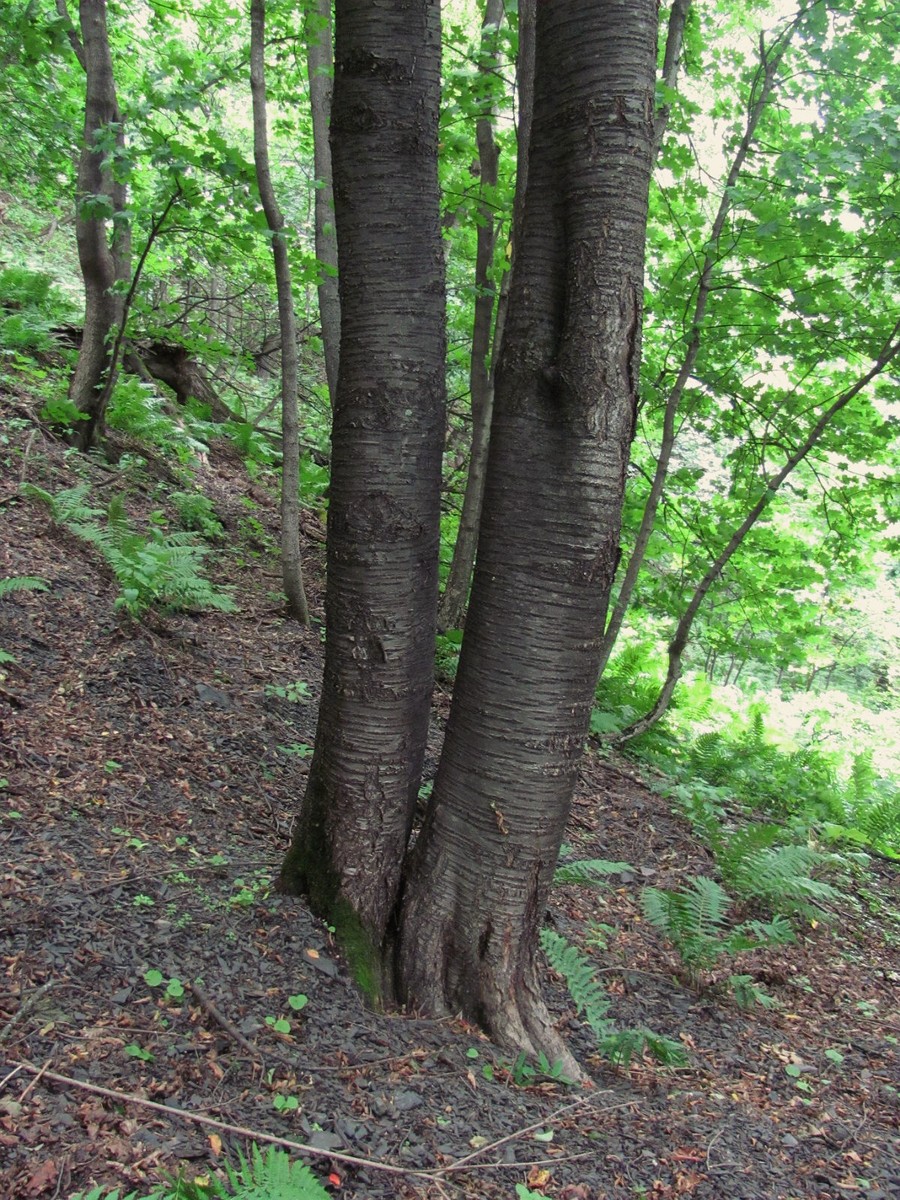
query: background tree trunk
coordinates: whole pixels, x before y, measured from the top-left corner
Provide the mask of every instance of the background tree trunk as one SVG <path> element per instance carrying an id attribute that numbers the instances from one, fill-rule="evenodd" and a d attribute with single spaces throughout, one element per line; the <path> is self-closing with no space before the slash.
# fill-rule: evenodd
<path id="1" fill-rule="evenodd" d="M 400 992 L 409 1004 L 437 1012 L 464 1012 L 501 1043 L 574 1065 L 545 1010 L 535 961 L 540 927 L 571 799 L 597 675 L 600 633 L 616 565 L 625 473 L 635 419 L 641 296 L 653 130 L 656 5 L 650 0 L 624 6 L 596 0 L 538 6 L 534 109 L 522 238 L 516 248 L 506 333 L 500 359 L 486 491 L 472 597 L 445 745 L 425 823 L 410 860 L 399 927 L 397 962 Z"/>
<path id="2" fill-rule="evenodd" d="M 439 608 L 439 622 L 442 628 L 457 628 L 462 625 L 475 556 L 483 496 L 493 407 L 494 373 L 491 352 L 491 330 L 501 331 L 494 324 L 496 289 L 491 279 L 496 240 L 496 227 L 493 202 L 479 205 L 475 269 L 475 295 L 469 380 L 472 426 L 471 446 L 463 505 L 449 573 Z M 481 190 L 497 188 L 499 150 L 494 135 L 495 104 L 476 121 L 476 137 Z M 481 39 L 479 70 L 483 75 L 499 68 L 499 28 L 504 17 L 503 0 L 486 0 Z"/>
<path id="3" fill-rule="evenodd" d="M 375 7 L 367 0 L 338 0 L 332 144 L 341 279 L 342 331 L 339 384 L 333 415 L 331 488 L 329 494 L 324 682 L 310 779 L 282 875 L 282 888 L 306 892 L 317 912 L 330 914 L 356 967 L 358 979 L 375 998 L 379 989 L 380 942 L 392 911 L 418 793 L 430 710 L 436 617 L 441 471 L 445 400 L 444 270 L 440 236 L 437 148 L 440 83 L 440 14 L 438 0 L 387 0 Z"/>
<path id="4" fill-rule="evenodd" d="M 126 214 L 126 186 L 119 175 L 124 165 L 115 161 L 125 153 L 124 124 L 118 107 L 108 33 L 105 0 L 82 0 L 79 7 L 81 34 L 80 54 L 74 30 L 69 35 L 86 75 L 84 140 L 79 162 L 76 190 L 76 242 L 85 291 L 85 313 L 82 344 L 69 390 L 69 398 L 86 415 L 76 430 L 76 444 L 85 451 L 102 435 L 107 396 L 103 387 L 112 361 L 113 330 L 123 321 L 125 288 L 130 277 L 130 228 Z"/>
<path id="5" fill-rule="evenodd" d="M 312 120 L 316 184 L 315 197 L 315 243 L 316 257 L 321 265 L 317 290 L 327 382 L 332 406 L 336 395 L 339 360 L 341 315 L 338 279 L 338 252 L 335 225 L 332 163 L 329 136 L 333 87 L 333 61 L 331 15 L 331 0 L 316 0 L 315 7 L 308 10 L 305 23 L 307 47 L 307 64 Z"/>
<path id="6" fill-rule="evenodd" d="M 281 546 L 282 578 L 289 614 L 307 626 L 311 620 L 303 581 L 299 537 L 299 453 L 297 336 L 292 291 L 290 266 L 284 230 L 284 218 L 278 206 L 271 177 L 268 148 L 265 73 L 265 0 L 251 0 L 251 86 L 253 113 L 254 157 L 259 191 L 268 226 L 271 232 L 281 338 L 281 381 L 282 474 L 281 487 Z"/>

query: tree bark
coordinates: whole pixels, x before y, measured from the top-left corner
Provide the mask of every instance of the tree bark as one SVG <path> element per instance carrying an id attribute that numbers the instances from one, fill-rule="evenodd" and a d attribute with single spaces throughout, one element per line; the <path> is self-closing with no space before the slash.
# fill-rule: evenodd
<path id="1" fill-rule="evenodd" d="M 534 110 L 522 236 L 513 266 L 507 327 L 499 365 L 485 500 L 474 583 L 445 746 L 422 831 L 410 858 L 399 924 L 396 960 L 399 991 L 408 1004 L 438 1013 L 463 1012 L 506 1046 L 543 1053 L 577 1071 L 544 1006 L 536 960 L 539 933 L 586 734 L 597 673 L 600 632 L 616 565 L 625 473 L 635 418 L 644 249 L 652 150 L 656 14 L 654 0 L 622 5 L 606 0 L 538 5 Z"/>
<path id="2" fill-rule="evenodd" d="M 307 68 L 312 119 L 316 185 L 314 206 L 315 218 L 315 249 L 320 268 L 317 290 L 328 391 L 333 406 L 336 394 L 339 360 L 341 317 L 338 277 L 338 250 L 335 229 L 332 161 L 329 139 L 333 84 L 333 62 L 331 16 L 331 0 L 315 0 L 315 7 L 308 9 L 305 22 L 307 49 Z"/>
<path id="3" fill-rule="evenodd" d="M 305 625 L 310 624 L 310 615 L 303 581 L 299 534 L 299 464 L 298 365 L 296 324 L 293 303 L 290 265 L 284 229 L 284 219 L 277 202 L 271 176 L 268 148 L 265 71 L 265 0 L 251 0 L 251 82 L 255 168 L 262 205 L 271 234 L 281 339 L 281 418 L 282 440 L 281 519 L 281 546 L 282 580 L 290 616 Z"/>
<path id="4" fill-rule="evenodd" d="M 440 81 L 440 14 L 438 0 L 338 0 L 332 140 L 341 289 L 342 327 L 338 389 L 333 413 L 332 468 L 328 518 L 325 668 L 318 726 L 309 782 L 281 877 L 282 888 L 307 894 L 316 911 L 330 915 L 355 966 L 358 980 L 375 1000 L 380 990 L 380 944 L 392 911 L 418 793 L 430 710 L 436 619 L 441 470 L 445 401 L 444 267 L 440 236 L 437 152 Z"/>
<path id="5" fill-rule="evenodd" d="M 496 226 L 493 204 L 481 200 L 476 238 L 475 293 L 469 379 L 472 426 L 472 435 L 465 492 L 450 569 L 439 607 L 439 623 L 442 628 L 458 628 L 462 625 L 475 556 L 482 505 L 493 406 L 494 374 L 491 358 L 491 339 L 497 290 L 491 278 L 496 241 Z M 494 137 L 495 103 L 475 121 L 480 183 L 483 198 L 487 189 L 496 189 L 498 178 L 499 148 Z M 504 15 L 503 0 L 486 0 L 480 45 L 479 70 L 483 75 L 497 70 L 499 63 L 499 29 Z"/>
<path id="6" fill-rule="evenodd" d="M 112 364 L 113 332 L 124 320 L 124 291 L 131 274 L 130 255 L 131 234 L 126 213 L 127 200 L 126 187 L 119 174 L 123 166 L 115 160 L 125 152 L 124 124 L 118 106 L 108 34 L 105 0 L 80 0 L 81 53 L 75 52 L 86 72 L 84 139 L 78 166 L 76 190 L 76 242 L 85 291 L 85 313 L 82 345 L 69 390 L 69 398 L 85 416 L 76 430 L 76 445 L 87 451 L 102 434 L 108 391 L 104 386 Z M 78 46 L 77 37 L 72 29 L 73 48 Z"/>

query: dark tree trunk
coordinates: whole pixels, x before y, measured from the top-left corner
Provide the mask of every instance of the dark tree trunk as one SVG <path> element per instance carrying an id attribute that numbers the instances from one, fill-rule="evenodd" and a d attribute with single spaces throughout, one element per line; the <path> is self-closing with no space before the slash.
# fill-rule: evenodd
<path id="1" fill-rule="evenodd" d="M 623 5 L 604 0 L 538 5 L 534 109 L 522 238 L 516 249 L 506 331 L 499 364 L 486 491 L 472 597 L 443 756 L 423 828 L 409 864 L 399 929 L 396 963 L 401 994 L 409 1004 L 440 1013 L 464 1012 L 504 1045 L 544 1053 L 576 1070 L 544 1007 L 536 958 L 539 932 L 581 756 L 596 681 L 601 627 L 616 566 L 625 474 L 635 417 L 644 251 L 653 130 L 656 4 L 649 0 Z"/>
<path id="2" fill-rule="evenodd" d="M 325 667 L 322 698 L 310 778 L 281 878 L 283 889 L 305 892 L 318 912 L 332 915 L 366 989 L 377 996 L 379 947 L 395 901 L 419 786 L 428 723 L 433 670 L 444 407 L 444 271 L 440 238 L 437 149 L 440 78 L 440 14 L 438 0 L 338 0 L 332 141 L 342 312 L 339 382 L 333 416 L 332 469 L 328 522 Z"/>
<path id="3" fill-rule="evenodd" d="M 262 204 L 271 235 L 282 347 L 281 360 L 281 424 L 282 438 L 281 519 L 281 546 L 282 580 L 290 616 L 306 626 L 311 622 L 302 573 L 299 532 L 299 465 L 298 362 L 296 324 L 293 303 L 290 265 L 284 229 L 284 219 L 277 202 L 271 176 L 268 147 L 265 72 L 265 0 L 251 0 L 251 82 L 255 170 Z"/>
<path id="4" fill-rule="evenodd" d="M 124 127 L 118 106 L 108 36 L 105 0 L 80 0 L 81 46 L 74 36 L 73 44 L 86 73 L 86 90 L 84 140 L 78 167 L 76 205 L 76 239 L 85 292 L 85 314 L 82 345 L 69 391 L 70 400 L 87 416 L 79 424 L 75 438 L 80 449 L 89 449 L 102 434 L 106 403 L 110 389 L 105 386 L 112 365 L 114 333 L 124 318 L 124 288 L 130 278 L 130 230 L 126 215 L 126 187 L 116 175 L 123 167 L 114 160 L 125 150 Z"/>
<path id="5" fill-rule="evenodd" d="M 315 182 L 315 250 L 321 268 L 317 291 L 327 381 L 330 400 L 334 404 L 338 374 L 341 316 L 337 274 L 338 256 L 334 219 L 333 175 L 329 138 L 333 85 L 333 65 L 331 15 L 331 0 L 315 0 L 315 6 L 308 8 L 305 25 L 307 44 L 307 63 L 313 131 Z"/>

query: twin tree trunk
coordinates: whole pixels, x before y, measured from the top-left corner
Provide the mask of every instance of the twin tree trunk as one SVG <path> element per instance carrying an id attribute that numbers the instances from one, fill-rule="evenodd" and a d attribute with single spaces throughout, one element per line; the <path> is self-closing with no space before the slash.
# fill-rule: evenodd
<path id="1" fill-rule="evenodd" d="M 533 123 L 522 229 L 517 234 L 506 331 L 499 366 L 478 561 L 445 748 L 423 828 L 404 865 L 429 710 L 438 520 L 443 324 L 435 165 L 439 25 L 433 0 L 390 0 L 374 18 L 365 0 L 338 0 L 333 140 L 343 319 L 329 530 L 326 669 L 315 758 L 282 883 L 305 890 L 319 910 L 339 915 L 358 974 L 376 990 L 433 1013 L 465 1013 L 504 1045 L 547 1054 L 575 1068 L 544 1007 L 536 961 L 539 930 L 569 809 L 596 680 L 601 630 L 616 565 L 626 466 L 635 417 L 644 251 L 653 128 L 656 5 L 650 0 L 625 5 L 590 0 L 538 5 Z"/>

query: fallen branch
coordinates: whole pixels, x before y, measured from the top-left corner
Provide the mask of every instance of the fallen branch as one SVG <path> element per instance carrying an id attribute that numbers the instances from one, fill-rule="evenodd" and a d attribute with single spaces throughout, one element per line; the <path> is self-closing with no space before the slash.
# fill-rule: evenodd
<path id="1" fill-rule="evenodd" d="M 134 1094 L 89 1083 L 48 1070 L 46 1063 L 42 1068 L 27 1062 L 7 1064 L 36 1076 L 28 1090 L 34 1087 L 40 1079 L 49 1080 L 66 1087 L 72 1087 L 122 1103 L 127 1103 L 260 1143 L 272 1144 L 296 1153 L 393 1175 L 399 1175 L 427 1180 L 439 1185 L 446 1176 L 467 1169 L 474 1160 L 538 1129 L 551 1125 L 562 1115 L 591 1103 L 603 1092 L 590 1094 L 560 1108 L 550 1115 L 489 1144 L 445 1166 L 430 1171 L 399 1166 L 330 1149 L 324 1149 L 261 1131 L 220 1121 L 211 1117 L 162 1104 Z M 479 1165 L 496 1169 L 521 1170 L 523 1164 L 495 1162 Z M 628 1101 L 601 1109 L 604 1113 L 635 1106 L 637 1101 Z"/>
<path id="2" fill-rule="evenodd" d="M 175 1117 L 223 1132 L 258 1142 L 273 1144 L 300 1154 L 321 1158 L 391 1174 L 431 1179 L 434 1173 L 387 1164 L 334 1150 L 327 1150 L 261 1131 L 220 1121 L 206 1115 L 192 1112 L 146 1099 L 137 1095 L 92 1084 L 41 1068 L 27 1062 L 17 1064 L 22 1070 L 67 1087 L 72 1087 L 122 1103 L 133 1104 L 171 1117 Z"/>

